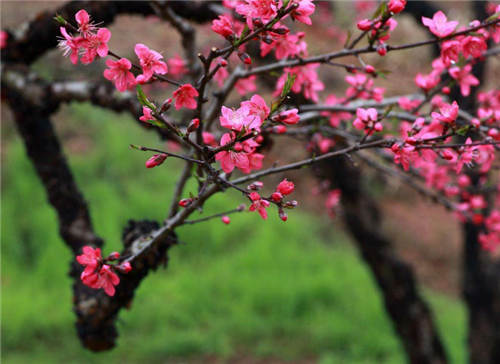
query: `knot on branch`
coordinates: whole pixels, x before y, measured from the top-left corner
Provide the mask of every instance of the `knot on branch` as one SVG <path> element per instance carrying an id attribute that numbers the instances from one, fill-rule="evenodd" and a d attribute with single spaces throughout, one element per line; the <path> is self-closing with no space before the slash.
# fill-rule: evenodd
<path id="1" fill-rule="evenodd" d="M 74 309 L 78 317 L 76 325 L 78 333 L 83 345 L 93 351 L 109 350 L 114 347 L 118 334 L 115 322 L 121 308 L 129 308 L 131 304 L 136 290 L 145 276 L 152 270 L 156 270 L 160 264 L 166 266 L 168 259 L 167 253 L 169 248 L 177 243 L 177 236 L 172 231 L 160 242 L 146 252 L 137 256 L 131 261 L 132 269 L 127 275 L 119 274 L 120 282 L 116 289 L 115 295 L 111 297 L 106 295 L 102 290 L 91 289 L 83 285 L 79 280 L 74 285 L 75 294 L 74 303 Z M 141 239 L 147 239 L 153 231 L 159 228 L 159 224 L 154 221 L 136 221 L 130 220 L 124 229 L 122 237 L 124 246 L 123 257 L 130 256 L 134 243 Z M 77 272 L 81 272 L 81 268 L 77 267 Z"/>

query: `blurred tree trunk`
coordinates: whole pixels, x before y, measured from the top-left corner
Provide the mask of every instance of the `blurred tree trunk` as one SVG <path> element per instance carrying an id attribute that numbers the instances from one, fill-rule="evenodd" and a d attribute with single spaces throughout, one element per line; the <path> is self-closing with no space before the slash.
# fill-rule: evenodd
<path id="1" fill-rule="evenodd" d="M 463 293 L 468 309 L 468 336 L 469 362 L 476 364 L 492 364 L 500 362 L 500 261 L 491 256 L 489 252 L 483 251 L 477 237 L 483 228 L 466 221 L 463 225 Z M 456 100 L 461 108 L 474 114 L 477 107 L 476 102 L 477 87 L 472 88 L 469 97 L 463 97 L 458 87 L 454 87 L 450 98 Z M 486 2 L 471 1 L 470 6 L 476 19 L 485 19 L 488 15 L 485 8 Z M 486 61 L 476 63 L 473 67 L 472 72 L 482 85 L 486 68 Z M 478 181 L 481 176 L 476 170 L 469 173 L 474 187 L 478 186 Z"/>
<path id="2" fill-rule="evenodd" d="M 417 364 L 431 363 L 435 364 L 447 362 L 446 354 L 442 344 L 431 312 L 427 304 L 418 292 L 415 277 L 411 266 L 399 257 L 388 239 L 381 231 L 381 219 L 380 212 L 375 202 L 363 188 L 361 171 L 346 158 L 342 157 L 321 163 L 314 168 L 318 177 L 330 181 L 332 186 L 340 189 L 342 193 L 341 199 L 345 223 L 361 253 L 363 258 L 369 267 L 381 291 L 386 309 L 402 342 L 408 357 L 409 362 Z"/>

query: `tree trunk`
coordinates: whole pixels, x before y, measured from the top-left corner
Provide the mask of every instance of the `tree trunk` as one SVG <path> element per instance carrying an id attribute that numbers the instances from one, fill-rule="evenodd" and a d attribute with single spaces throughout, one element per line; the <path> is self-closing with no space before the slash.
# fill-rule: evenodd
<path id="1" fill-rule="evenodd" d="M 440 364 L 448 361 L 431 312 L 427 304 L 420 295 L 417 288 L 414 274 L 411 266 L 398 256 L 387 237 L 382 233 L 380 212 L 375 202 L 363 189 L 360 171 L 348 159 L 341 157 L 319 164 L 315 169 L 318 176 L 331 182 L 332 186 L 340 189 L 342 193 L 341 199 L 345 223 L 364 259 L 371 271 L 381 291 L 386 309 L 402 342 L 410 363 L 421 364 Z"/>

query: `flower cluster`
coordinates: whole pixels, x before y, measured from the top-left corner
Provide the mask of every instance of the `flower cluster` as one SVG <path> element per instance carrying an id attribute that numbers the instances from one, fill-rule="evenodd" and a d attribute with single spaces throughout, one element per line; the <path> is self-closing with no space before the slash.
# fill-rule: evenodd
<path id="1" fill-rule="evenodd" d="M 82 282 L 91 288 L 98 289 L 102 288 L 108 296 L 113 296 L 115 293 L 115 287 L 121 282 L 116 272 L 124 273 L 129 273 L 132 269 L 131 265 L 128 261 L 115 265 L 109 263 L 113 261 L 120 259 L 120 254 L 116 252 L 112 253 L 105 259 L 102 257 L 100 248 L 93 248 L 89 246 L 83 246 L 83 254 L 76 257 L 77 262 L 85 267 L 80 277 Z"/>

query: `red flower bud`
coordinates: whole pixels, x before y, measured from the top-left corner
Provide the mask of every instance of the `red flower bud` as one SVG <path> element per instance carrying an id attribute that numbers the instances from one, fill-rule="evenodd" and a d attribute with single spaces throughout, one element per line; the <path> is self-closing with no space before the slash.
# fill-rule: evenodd
<path id="1" fill-rule="evenodd" d="M 187 129 L 187 132 L 190 133 L 194 131 L 199 128 L 200 121 L 197 117 L 190 122 L 190 123 Z"/>
<path id="2" fill-rule="evenodd" d="M 117 267 L 121 272 L 126 273 L 130 272 L 132 270 L 132 266 L 131 266 L 130 262 L 126 261 L 128 262 L 124 262 Z"/>
<path id="3" fill-rule="evenodd" d="M 167 157 L 167 155 L 165 154 L 156 154 L 151 157 L 151 158 L 147 160 L 145 164 L 146 166 L 146 168 L 152 168 L 162 164 L 165 160 Z"/>
<path id="4" fill-rule="evenodd" d="M 295 187 L 293 182 L 289 181 L 286 178 L 282 180 L 277 187 L 277 192 L 282 193 L 280 194 L 286 195 L 290 194 L 294 191 L 294 187 Z"/>
<path id="5" fill-rule="evenodd" d="M 375 72 L 375 68 L 371 65 L 366 65 L 365 68 L 365 72 L 369 74 L 371 74 Z"/>
<path id="6" fill-rule="evenodd" d="M 116 252 L 112 252 L 112 254 L 111 252 L 107 258 L 107 260 L 116 260 L 120 258 L 120 253 Z"/>
<path id="7" fill-rule="evenodd" d="M 364 20 L 360 20 L 357 24 L 358 29 L 364 31 L 366 31 L 370 29 L 372 25 L 372 22 L 368 19 L 362 19 Z"/>
<path id="8" fill-rule="evenodd" d="M 286 132 L 287 130 L 286 126 L 282 125 L 278 125 L 273 127 L 273 132 L 277 134 L 282 134 Z"/>
<path id="9" fill-rule="evenodd" d="M 186 198 L 188 199 L 183 199 L 179 201 L 179 206 L 184 207 L 185 207 L 190 204 L 193 200 L 192 198 Z"/>
<path id="10" fill-rule="evenodd" d="M 284 210 L 280 209 L 279 212 L 279 216 L 282 221 L 286 222 L 288 217 L 286 213 L 285 214 Z"/>
<path id="11" fill-rule="evenodd" d="M 241 53 L 238 53 L 238 57 L 246 64 L 249 65 L 253 62 L 252 61 L 250 57 L 247 53 L 243 52 L 239 52 Z"/>
<path id="12" fill-rule="evenodd" d="M 275 202 L 281 202 L 282 198 L 283 200 L 283 195 L 279 192 L 275 192 L 271 195 L 271 199 Z"/>
<path id="13" fill-rule="evenodd" d="M 225 216 L 222 216 L 221 220 L 225 225 L 226 223 L 226 225 L 230 223 L 230 218 L 228 216 L 224 215 Z"/>
<path id="14" fill-rule="evenodd" d="M 380 44 L 377 48 L 377 53 L 381 56 L 385 56 L 387 52 L 387 48 L 385 44 L 381 43 L 383 44 Z"/>
<path id="15" fill-rule="evenodd" d="M 251 184 L 247 186 L 247 189 L 251 190 L 256 191 L 262 188 L 263 187 L 263 183 L 259 181 L 256 181 Z"/>

